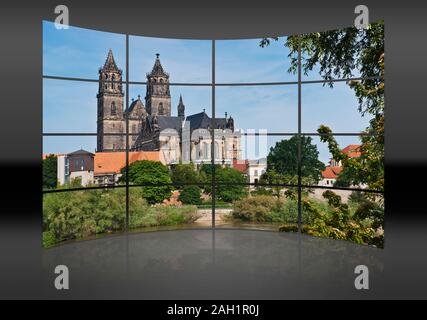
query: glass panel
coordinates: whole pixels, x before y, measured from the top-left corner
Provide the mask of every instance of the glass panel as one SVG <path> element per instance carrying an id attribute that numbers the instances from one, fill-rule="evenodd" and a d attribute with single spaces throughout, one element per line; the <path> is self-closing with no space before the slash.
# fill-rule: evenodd
<path id="1" fill-rule="evenodd" d="M 97 138 L 93 136 L 45 136 L 43 139 L 43 189 L 87 187 L 93 186 L 116 185 L 121 183 L 122 170 L 125 165 L 125 152 L 120 150 L 97 152 Z M 106 141 L 116 147 L 125 143 L 125 136 L 104 136 L 103 139 L 115 139 Z"/>
<path id="2" fill-rule="evenodd" d="M 116 232 L 125 230 L 125 212 L 126 196 L 124 188 L 116 188 L 114 189 L 89 190 L 48 193 L 43 194 L 43 232 L 42 237 L 43 243 L 43 247 L 47 248 L 67 241 L 83 239 L 91 239 Z"/>
<path id="3" fill-rule="evenodd" d="M 283 45 L 286 43 L 286 37 L 281 37 L 276 41 L 272 40 L 269 45 L 264 48 L 260 46 L 261 39 L 227 40 L 217 40 L 215 57 L 216 59 L 216 79 L 218 83 L 243 83 L 282 82 L 297 81 L 297 75 L 292 73 L 287 73 L 290 66 L 289 49 Z"/>
<path id="4" fill-rule="evenodd" d="M 126 44 L 125 35 L 98 31 L 70 26 L 69 29 L 56 29 L 55 23 L 47 21 L 43 21 L 43 75 L 48 76 L 54 76 L 93 79 L 98 79 L 99 73 L 99 68 L 103 67 L 108 56 L 109 50 L 111 50 L 116 66 L 123 71 L 123 79 L 127 78 L 125 74 L 126 56 Z"/>
<path id="5" fill-rule="evenodd" d="M 302 206 L 303 212 L 303 232 L 311 235 L 343 240 L 347 240 L 361 244 L 371 245 L 384 248 L 384 198 L 382 194 L 369 193 L 357 191 L 353 191 L 330 189 L 319 189 L 315 188 L 309 189 L 304 188 L 303 191 Z"/>
<path id="6" fill-rule="evenodd" d="M 216 191 L 217 199 L 215 205 L 216 226 L 220 228 L 240 228 L 279 231 L 282 227 L 296 226 L 298 214 L 297 197 L 286 196 L 286 192 L 290 188 L 277 188 L 282 194 L 278 196 L 270 192 L 271 188 L 258 187 L 241 185 L 226 185 L 218 184 Z"/>
<path id="7" fill-rule="evenodd" d="M 129 128 L 132 135 L 132 140 L 130 145 L 131 151 L 143 151 L 165 164 L 169 165 L 192 162 L 196 165 L 203 163 L 210 162 L 210 137 L 212 92 L 210 87 L 197 87 L 153 85 L 146 86 L 142 85 L 131 85 L 130 89 L 131 101 L 130 107 Z M 162 94 L 155 94 L 159 86 L 163 88 Z"/>
<path id="8" fill-rule="evenodd" d="M 139 187 L 135 186 L 130 187 L 129 194 L 130 230 L 134 232 L 197 228 L 211 228 L 211 205 L 208 192 L 204 185 L 197 185 L 188 184 L 184 185 L 150 186 Z"/>
<path id="9" fill-rule="evenodd" d="M 126 91 L 125 85 L 118 84 L 113 93 L 104 88 L 102 84 L 74 81 L 43 79 L 43 133 L 94 133 L 98 132 L 111 133 L 125 133 L 124 118 L 125 120 L 124 112 L 126 101 L 125 93 Z M 105 86 L 111 86 L 111 83 L 105 83 Z"/>
<path id="10" fill-rule="evenodd" d="M 322 84 L 304 84 L 302 87 L 302 112 L 301 119 L 303 132 L 311 133 L 315 133 L 321 125 L 327 126 L 335 133 L 359 133 L 369 126 L 369 121 L 373 116 L 369 114 L 362 114 L 359 110 L 359 103 L 354 91 L 344 82 L 338 82 L 333 84 L 333 88 Z"/>
<path id="11" fill-rule="evenodd" d="M 302 35 L 302 66 L 303 70 L 302 81 L 309 80 L 339 79 L 365 76 L 366 77 L 381 76 L 381 68 L 379 62 L 384 51 L 384 21 L 372 22 L 368 29 L 357 29 L 353 27 L 325 31 Z M 294 48 L 297 50 L 296 42 Z"/>
<path id="12" fill-rule="evenodd" d="M 216 87 L 216 114 L 217 118 L 222 119 L 230 117 L 233 119 L 235 129 L 239 128 L 245 132 L 253 130 L 269 133 L 293 133 L 298 132 L 298 93 L 296 85 L 282 85 L 278 86 L 246 86 L 240 87 L 232 86 Z"/>
<path id="13" fill-rule="evenodd" d="M 147 75 L 155 71 L 161 71 L 167 73 L 167 80 L 171 82 L 210 83 L 212 79 L 211 74 L 212 57 L 211 40 L 193 40 L 171 39 L 156 38 L 135 36 L 130 36 L 129 41 L 130 81 L 143 82 L 147 81 Z"/>
<path id="14" fill-rule="evenodd" d="M 384 191 L 384 139 L 380 136 L 334 136 L 330 138 L 332 145 L 337 144 L 338 157 L 343 157 L 338 159 L 331 154 L 328 146 L 329 142 L 322 142 L 320 136 L 305 136 L 303 140 L 307 142 L 307 146 L 302 148 L 303 165 L 302 170 L 304 178 L 302 184 L 309 185 L 316 185 L 327 187 L 337 187 L 366 189 Z M 317 175 L 319 179 L 312 179 L 316 177 Z M 348 157 L 348 161 L 343 159 Z M 306 178 L 310 175 L 311 179 Z"/>

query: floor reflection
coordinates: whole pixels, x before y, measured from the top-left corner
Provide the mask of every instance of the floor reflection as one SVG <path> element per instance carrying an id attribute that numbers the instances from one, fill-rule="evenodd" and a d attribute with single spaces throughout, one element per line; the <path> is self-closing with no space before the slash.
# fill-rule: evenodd
<path id="1" fill-rule="evenodd" d="M 47 277 L 52 277 L 52 271 L 56 265 L 63 264 L 68 265 L 70 272 L 70 298 L 129 298 L 152 299 L 275 299 L 298 298 L 320 298 L 325 296 L 339 298 L 349 298 L 361 296 L 353 287 L 355 266 L 362 264 L 369 266 L 371 283 L 380 278 L 383 268 L 383 250 L 354 244 L 350 242 L 313 237 L 297 234 L 250 230 L 181 230 L 123 234 L 93 240 L 70 243 L 43 251 L 43 266 Z"/>

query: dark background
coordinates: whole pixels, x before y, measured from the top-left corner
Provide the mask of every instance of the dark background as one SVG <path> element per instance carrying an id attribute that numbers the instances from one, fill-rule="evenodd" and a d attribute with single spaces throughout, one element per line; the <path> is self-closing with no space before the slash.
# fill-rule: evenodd
<path id="1" fill-rule="evenodd" d="M 70 10 L 70 25 L 120 33 L 165 37 L 211 39 L 237 38 L 287 35 L 333 29 L 352 25 L 355 16 L 354 9 L 357 4 L 366 4 L 370 10 L 370 21 L 384 19 L 386 30 L 386 195 L 386 215 L 384 261 L 384 272 L 374 297 L 383 298 L 427 298 L 427 228 L 425 190 L 427 166 L 427 116 L 426 89 L 427 27 L 427 3 L 412 1 L 397 2 L 387 1 L 279 1 L 226 1 L 142 1 L 134 2 L 122 0 L 117 2 L 95 1 L 13 1 L 1 3 L 0 18 L 1 81 L 0 138 L 0 167 L 2 188 L 0 206 L 0 298 L 37 298 L 52 297 L 52 291 L 46 293 L 46 285 L 41 266 L 41 188 L 42 120 L 41 116 L 42 98 L 42 19 L 55 20 L 54 7 L 64 3 Z"/>

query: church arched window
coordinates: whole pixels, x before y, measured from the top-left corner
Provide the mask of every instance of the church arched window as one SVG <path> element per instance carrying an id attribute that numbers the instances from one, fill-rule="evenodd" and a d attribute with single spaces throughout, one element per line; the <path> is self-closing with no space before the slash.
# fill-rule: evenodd
<path id="1" fill-rule="evenodd" d="M 208 143 L 203 143 L 203 149 L 204 159 L 210 159 L 209 147 Z"/>
<path id="2" fill-rule="evenodd" d="M 115 75 L 113 73 L 112 78 L 112 83 L 111 86 L 113 90 L 115 87 L 115 82 L 114 84 L 115 79 Z"/>
<path id="3" fill-rule="evenodd" d="M 215 142 L 214 147 L 214 153 L 215 159 L 219 159 L 220 157 L 219 150 L 219 146 L 218 142 Z"/>
<path id="4" fill-rule="evenodd" d="M 161 115 L 165 114 L 164 113 L 164 109 L 163 104 L 161 101 L 159 104 L 158 113 Z"/>
<path id="5" fill-rule="evenodd" d="M 111 113 L 109 114 L 114 115 L 115 115 L 117 114 L 115 102 L 113 101 L 111 104 Z"/>

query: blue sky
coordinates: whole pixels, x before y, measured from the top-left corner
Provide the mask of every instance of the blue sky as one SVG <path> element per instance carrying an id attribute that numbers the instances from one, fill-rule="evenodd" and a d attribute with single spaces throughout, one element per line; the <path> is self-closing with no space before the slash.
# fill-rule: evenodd
<path id="1" fill-rule="evenodd" d="M 72 27 L 67 30 L 56 30 L 52 22 L 43 22 L 43 74 L 52 76 L 75 77 L 98 79 L 98 69 L 104 64 L 107 53 L 111 47 L 118 67 L 125 71 L 125 36 L 123 35 Z M 221 86 L 216 88 L 216 117 L 223 117 L 226 112 L 234 118 L 236 127 L 244 129 L 265 129 L 269 132 L 293 133 L 297 131 L 297 118 L 298 94 L 296 85 L 279 85 L 275 86 Z M 211 81 L 211 41 L 166 39 L 134 36 L 130 36 L 130 50 L 129 54 L 130 80 L 140 82 L 145 80 L 146 73 L 151 71 L 156 53 L 160 53 L 160 58 L 165 71 L 169 73 L 171 82 L 207 83 Z M 286 72 L 289 67 L 288 49 L 283 45 L 287 38 L 281 38 L 266 48 L 259 48 L 259 39 L 239 40 L 222 40 L 216 42 L 216 79 L 218 83 L 270 82 L 297 81 L 297 76 Z M 43 79 L 43 132 L 96 132 L 96 96 L 98 83 Z M 303 84 L 302 89 L 302 132 L 315 132 L 320 124 L 329 125 L 334 132 L 359 132 L 367 126 L 369 119 L 363 118 L 357 110 L 357 101 L 352 90 L 344 83 L 336 83 L 333 89 L 321 84 Z M 176 115 L 176 107 L 182 93 L 187 115 L 200 112 L 204 109 L 211 115 L 211 87 L 171 86 L 172 106 L 172 115 Z M 58 137 L 44 139 L 43 153 L 59 153 L 70 152 L 81 147 L 94 152 L 96 145 L 96 137 Z M 145 85 L 129 85 L 130 100 L 140 94 L 144 99 L 146 89 Z M 319 142 L 320 160 L 328 161 L 329 154 L 325 145 Z M 358 137 L 338 138 L 344 146 L 350 143 L 358 143 Z M 276 141 L 286 137 L 268 137 L 268 147 L 273 146 Z M 314 70 L 306 79 L 320 79 L 318 73 Z M 258 156 L 266 156 L 267 150 Z"/>

